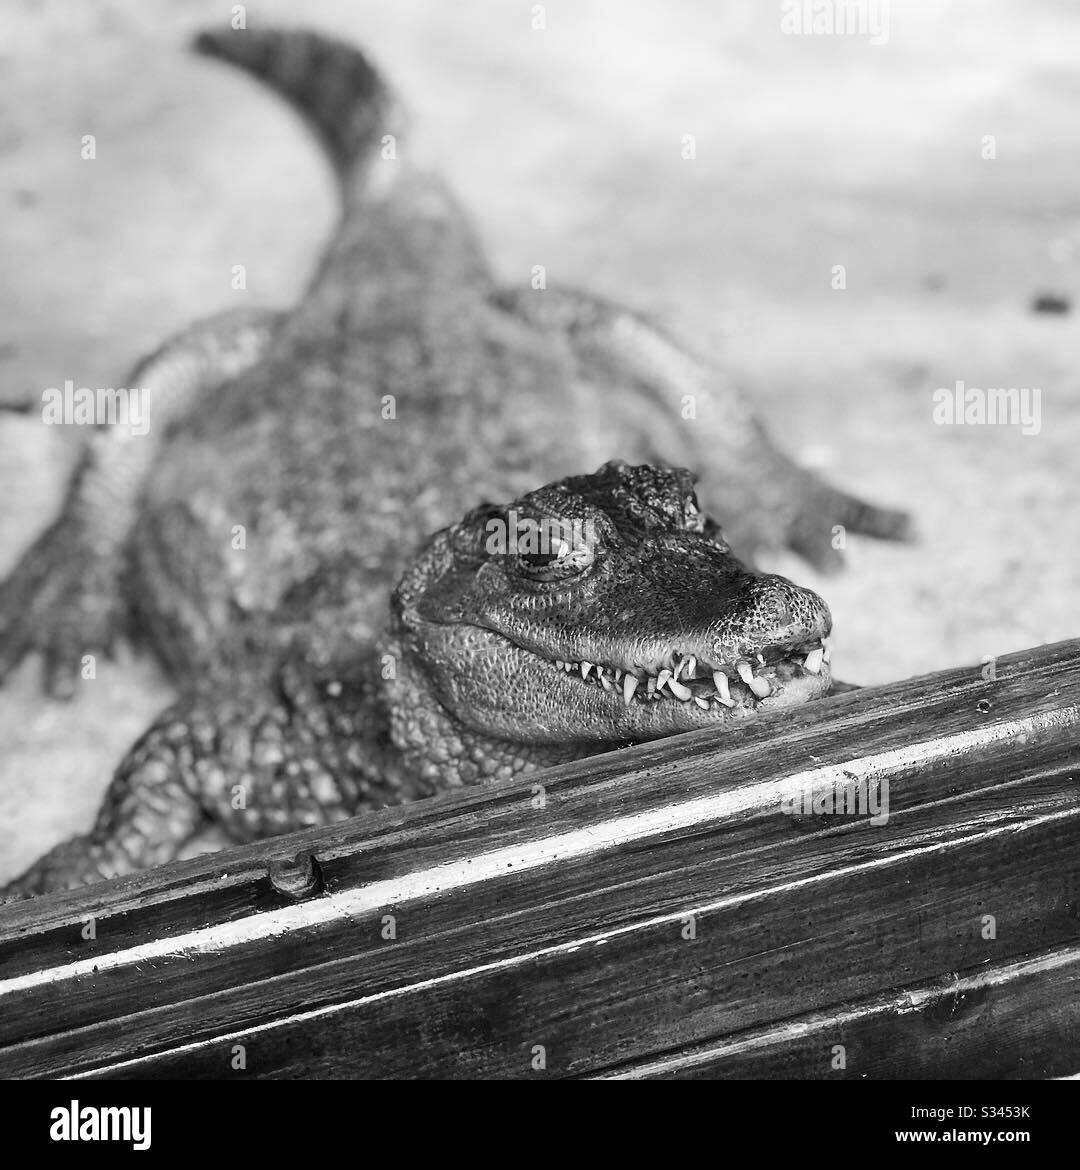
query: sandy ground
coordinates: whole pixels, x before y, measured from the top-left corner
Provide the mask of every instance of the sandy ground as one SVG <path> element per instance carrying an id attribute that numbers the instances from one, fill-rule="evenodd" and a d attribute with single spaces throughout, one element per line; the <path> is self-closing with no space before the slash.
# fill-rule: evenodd
<path id="1" fill-rule="evenodd" d="M 663 3 L 549 2 L 545 31 L 531 28 L 531 4 L 479 2 L 249 3 L 248 23 L 304 21 L 369 46 L 397 80 L 485 234 L 498 269 L 516 279 L 534 265 L 662 313 L 698 342 L 716 342 L 778 437 L 838 482 L 914 511 L 922 536 L 916 549 L 853 543 L 845 576 L 822 580 L 789 557 L 773 565 L 824 592 L 836 617 L 838 673 L 857 682 L 885 681 L 1076 634 L 1078 485 L 1073 470 L 1080 427 L 1076 316 L 1033 315 L 1032 297 L 1047 290 L 1076 296 L 1080 266 L 1080 79 L 1073 56 L 1080 11 L 1063 0 L 891 3 L 888 43 L 874 46 L 861 37 L 782 36 L 778 3 Z M 0 400 L 36 402 L 47 385 L 116 385 L 139 354 L 197 315 L 236 304 L 230 266 L 248 266 L 247 303 L 282 305 L 297 296 L 335 216 L 334 193 L 320 155 L 289 111 L 247 81 L 183 51 L 191 30 L 229 19 L 226 3 L 8 1 L 0 28 L 0 239 L 7 279 L 0 288 Z M 112 765 L 170 695 L 150 661 L 107 663 L 70 705 L 41 702 L 36 662 L 27 663 L 0 693 L 0 879 L 90 820 Z M 0 573 L 56 510 L 76 437 L 29 415 L 0 417 Z M 932 392 L 961 379 L 969 385 L 1041 388 L 1042 431 L 933 425 Z M 97 135 L 98 159 L 80 159 L 80 137 Z M 845 265 L 847 289 L 830 287 L 833 265 Z M 696 159 L 680 157 L 685 134 L 696 136 Z M 997 158 L 982 157 L 984 135 L 994 135 Z"/>

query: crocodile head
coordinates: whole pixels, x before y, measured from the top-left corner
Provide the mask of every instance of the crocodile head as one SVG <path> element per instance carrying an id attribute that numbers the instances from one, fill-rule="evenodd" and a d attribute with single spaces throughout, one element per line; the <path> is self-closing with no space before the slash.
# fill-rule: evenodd
<path id="1" fill-rule="evenodd" d="M 582 753 L 726 723 L 824 696 L 830 687 L 828 607 L 818 595 L 779 576 L 756 573 L 734 557 L 719 528 L 699 512 L 691 472 L 611 461 L 594 474 L 561 479 L 506 505 L 483 505 L 431 539 L 395 593 L 395 622 L 400 645 L 439 703 L 459 724 L 480 735 L 519 744 L 589 744 Z"/>

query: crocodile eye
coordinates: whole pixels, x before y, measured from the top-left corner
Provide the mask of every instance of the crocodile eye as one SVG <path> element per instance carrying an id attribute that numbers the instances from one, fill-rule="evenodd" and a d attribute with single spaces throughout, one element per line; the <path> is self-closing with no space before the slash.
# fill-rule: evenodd
<path id="1" fill-rule="evenodd" d="M 523 574 L 531 579 L 541 581 L 561 580 L 582 572 L 594 562 L 594 551 L 588 542 L 570 542 L 561 538 L 555 538 L 539 551 L 518 551 L 517 564 Z"/>

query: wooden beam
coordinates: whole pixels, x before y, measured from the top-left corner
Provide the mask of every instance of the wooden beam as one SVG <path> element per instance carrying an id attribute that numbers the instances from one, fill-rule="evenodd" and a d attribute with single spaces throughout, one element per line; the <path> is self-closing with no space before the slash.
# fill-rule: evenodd
<path id="1" fill-rule="evenodd" d="M 729 733 L 702 732 L 640 746 L 546 772 L 167 867 L 81 891 L 0 908 L 0 1076 L 238 1076 L 1063 1075 L 1080 1070 L 1076 982 L 1080 872 L 1080 643 L 1074 640 L 1001 658 L 991 679 L 977 666 L 859 691 L 749 722 Z M 825 795 L 885 799 L 848 813 L 828 810 Z"/>

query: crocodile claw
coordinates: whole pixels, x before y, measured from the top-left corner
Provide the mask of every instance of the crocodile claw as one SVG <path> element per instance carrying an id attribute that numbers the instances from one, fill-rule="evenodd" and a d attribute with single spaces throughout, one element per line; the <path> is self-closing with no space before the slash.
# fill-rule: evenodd
<path id="1" fill-rule="evenodd" d="M 789 520 L 785 534 L 785 543 L 820 571 L 827 573 L 839 571 L 844 565 L 844 538 L 848 532 L 883 540 L 903 542 L 913 541 L 916 535 L 912 519 L 907 512 L 870 503 L 834 487 L 813 473 L 800 468 L 799 508 Z"/>
<path id="2" fill-rule="evenodd" d="M 114 559 L 96 552 L 72 514 L 65 514 L 36 539 L 0 586 L 0 684 L 7 678 L 25 657 L 37 651 L 43 655 L 43 690 L 54 699 L 69 699 L 75 694 L 89 656 L 105 655 L 111 657 L 124 627 L 124 612 L 119 584 L 120 568 Z"/>
<path id="3" fill-rule="evenodd" d="M 745 560 L 754 564 L 761 552 L 789 548 L 822 573 L 835 573 L 843 569 L 847 537 L 852 533 L 887 541 L 908 542 L 916 539 L 915 527 L 908 512 L 870 503 L 832 485 L 815 472 L 802 467 L 765 439 L 765 448 L 755 451 L 763 465 L 750 484 L 740 471 L 718 474 L 707 463 L 700 493 L 708 509 L 717 517 L 731 546 Z"/>

